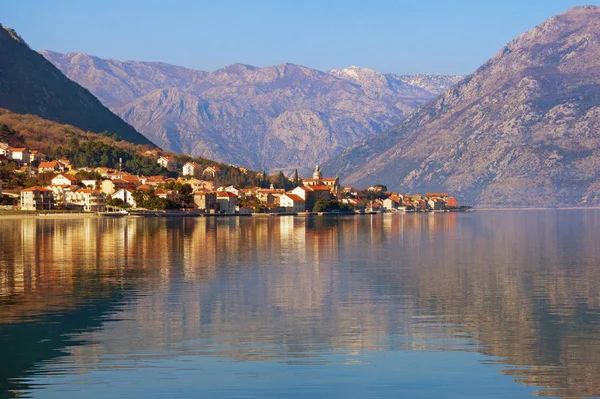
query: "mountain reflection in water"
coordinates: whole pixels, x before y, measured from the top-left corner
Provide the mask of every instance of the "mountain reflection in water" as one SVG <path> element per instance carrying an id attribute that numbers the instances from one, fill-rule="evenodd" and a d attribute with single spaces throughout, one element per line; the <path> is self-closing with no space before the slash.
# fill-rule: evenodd
<path id="1" fill-rule="evenodd" d="M 427 215 L 385 215 L 332 218 L 319 217 L 168 219 L 1 220 L 0 233 L 0 397 L 41 394 L 69 376 L 140 368 L 168 359 L 207 359 L 216 356 L 233 361 L 261 361 L 281 368 L 301 366 L 312 371 L 333 362 L 361 365 L 395 353 L 428 352 L 470 352 L 484 354 L 471 377 L 477 385 L 477 371 L 496 366 L 509 378 L 535 389 L 523 392 L 565 397 L 600 395 L 600 265 L 600 210 L 506 211 Z M 365 384 L 393 387 L 394 380 L 382 372 L 378 381 L 366 379 Z"/>

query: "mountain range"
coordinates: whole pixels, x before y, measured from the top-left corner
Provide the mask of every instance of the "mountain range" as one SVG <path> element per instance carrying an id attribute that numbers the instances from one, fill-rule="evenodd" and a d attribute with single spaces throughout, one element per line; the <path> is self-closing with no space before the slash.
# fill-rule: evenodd
<path id="1" fill-rule="evenodd" d="M 359 186 L 382 182 L 395 190 L 416 192 L 446 190 L 458 194 L 461 202 L 494 207 L 519 206 L 580 206 L 600 205 L 600 8 L 593 6 L 573 8 L 546 21 L 511 41 L 472 74 L 434 100 L 420 108 L 398 125 L 379 135 L 367 138 L 355 144 L 325 165 L 324 169 L 340 173 L 345 183 Z"/>
<path id="2" fill-rule="evenodd" d="M 49 51 L 40 51 L 44 56 L 70 78 L 88 89 L 113 111 L 155 143 L 164 149 L 269 171 L 282 170 L 289 172 L 295 169 L 305 172 L 363 138 L 382 132 L 401 121 L 411 112 L 460 80 L 461 76 L 443 75 L 398 76 L 355 67 L 325 72 L 289 63 L 263 68 L 240 64 L 235 64 L 210 73 L 161 63 L 110 60 L 79 53 L 62 54 Z"/>
<path id="3" fill-rule="evenodd" d="M 0 25 L 0 52 L 4 60 L 0 64 L 0 108 L 4 108 L 20 114 L 33 114 L 51 120 L 76 126 L 81 129 L 99 133 L 107 131 L 133 143 L 142 144 L 151 144 L 151 142 L 104 106 L 88 91 L 66 77 L 56 68 L 38 53 L 32 50 L 14 30 Z"/>

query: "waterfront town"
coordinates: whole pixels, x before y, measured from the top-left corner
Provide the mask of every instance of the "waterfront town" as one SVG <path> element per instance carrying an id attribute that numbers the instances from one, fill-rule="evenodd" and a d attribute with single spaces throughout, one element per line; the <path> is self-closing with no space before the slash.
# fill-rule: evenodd
<path id="1" fill-rule="evenodd" d="M 357 212 L 451 211 L 460 209 L 455 198 L 445 193 L 408 194 L 389 191 L 382 183 L 363 190 L 341 185 L 338 177 L 324 177 L 320 167 L 316 166 L 312 177 L 301 178 L 296 171 L 293 177 L 284 177 L 282 173 L 270 177 L 264 176 L 263 184 L 249 187 L 237 185 L 218 185 L 220 169 L 216 164 L 204 167 L 193 160 L 179 166 L 175 157 L 165 154 L 158 150 L 149 150 L 139 155 L 151 158 L 168 173 L 164 175 L 145 176 L 128 173 L 121 168 L 93 167 L 72 164 L 68 159 L 51 159 L 38 150 L 11 147 L 5 143 L 0 143 L 0 166 L 12 166 L 11 174 L 24 176 L 38 185 L 19 186 L 0 184 L 0 210 L 11 211 L 51 211 L 105 213 L 123 213 L 148 210 L 182 210 L 210 215 L 233 214 L 328 212 L 340 213 Z M 248 172 L 245 168 L 237 167 L 243 174 Z"/>

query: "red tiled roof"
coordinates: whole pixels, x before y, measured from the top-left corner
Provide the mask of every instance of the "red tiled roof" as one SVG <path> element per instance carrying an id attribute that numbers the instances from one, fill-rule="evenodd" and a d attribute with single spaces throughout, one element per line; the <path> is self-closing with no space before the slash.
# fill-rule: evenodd
<path id="1" fill-rule="evenodd" d="M 57 161 L 46 161 L 44 162 L 40 162 L 38 168 L 54 168 L 55 166 L 61 164 Z"/>
<path id="2" fill-rule="evenodd" d="M 75 178 L 67 174 L 60 174 L 53 178 L 53 180 L 61 176 L 65 178 L 71 182 L 75 182 L 79 181 Z"/>
<path id="3" fill-rule="evenodd" d="M 310 189 L 314 191 L 330 191 L 330 189 L 328 186 L 322 185 L 316 185 L 312 186 L 309 186 Z"/>
<path id="4" fill-rule="evenodd" d="M 28 150 L 25 148 L 15 148 L 9 147 L 9 150 L 12 152 L 22 152 Z"/>
<path id="5" fill-rule="evenodd" d="M 425 196 L 428 197 L 439 197 L 446 196 L 447 198 L 448 194 L 446 193 L 437 193 L 434 192 L 430 193 L 425 193 Z"/>
<path id="6" fill-rule="evenodd" d="M 52 192 L 52 190 L 46 188 L 40 187 L 30 187 L 32 188 L 28 188 L 20 191 L 25 192 L 31 192 L 35 191 L 46 192 Z"/>
<path id="7" fill-rule="evenodd" d="M 233 198 L 233 197 L 237 198 L 238 196 L 235 194 L 230 192 L 224 191 L 220 191 L 222 192 L 217 192 L 217 196 L 220 197 L 228 197 Z"/>
<path id="8" fill-rule="evenodd" d="M 195 162 L 187 162 L 186 165 L 190 165 L 195 168 L 200 168 L 201 166 L 201 165 Z"/>
<path id="9" fill-rule="evenodd" d="M 295 194 L 288 193 L 284 194 L 289 198 L 293 200 L 293 201 L 304 202 L 306 201 L 299 196 Z"/>

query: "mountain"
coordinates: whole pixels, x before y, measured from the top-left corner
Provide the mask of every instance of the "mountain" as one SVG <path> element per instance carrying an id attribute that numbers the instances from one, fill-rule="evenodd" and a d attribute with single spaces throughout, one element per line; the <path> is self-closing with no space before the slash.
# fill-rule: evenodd
<path id="1" fill-rule="evenodd" d="M 379 133 L 401 121 L 405 116 L 461 79 L 457 76 L 435 75 L 397 76 L 354 67 L 324 72 L 293 64 L 285 64 L 261 68 L 240 64 L 235 64 L 210 73 L 160 63 L 108 60 L 79 53 L 60 54 L 48 51 L 40 52 L 68 76 L 90 90 L 106 105 L 154 142 L 166 149 L 243 165 L 262 170 L 306 171 L 364 137 Z"/>
<path id="2" fill-rule="evenodd" d="M 600 8 L 593 6 L 573 8 L 516 37 L 472 74 L 438 98 L 422 107 L 397 126 L 379 135 L 368 138 L 352 146 L 326 164 L 323 169 L 341 173 L 344 183 L 362 186 L 380 182 L 395 190 L 418 192 L 430 190 L 447 190 L 458 195 L 463 202 L 484 206 L 545 206 L 600 205 Z"/>
<path id="3" fill-rule="evenodd" d="M 34 114 L 49 120 L 70 124 L 82 129 L 98 133 L 108 131 L 119 136 L 128 141 L 140 144 L 151 144 L 150 141 L 100 103 L 91 93 L 66 77 L 40 54 L 30 49 L 28 45 L 11 29 L 0 25 L 0 49 L 4 62 L 0 63 L 0 107 L 22 114 Z"/>

